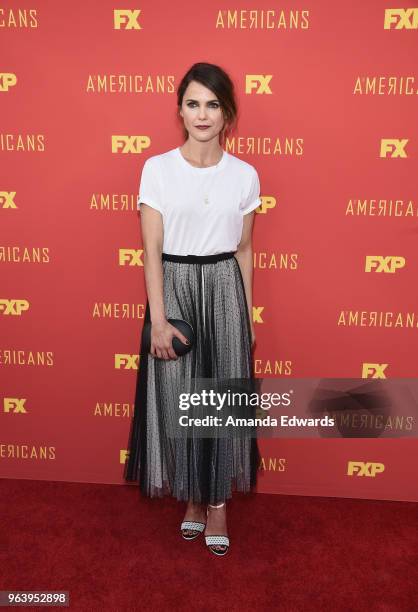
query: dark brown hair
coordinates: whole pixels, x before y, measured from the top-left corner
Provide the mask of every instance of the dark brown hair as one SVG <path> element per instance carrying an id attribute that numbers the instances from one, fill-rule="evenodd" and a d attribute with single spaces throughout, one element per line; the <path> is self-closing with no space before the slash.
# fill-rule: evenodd
<path id="1" fill-rule="evenodd" d="M 225 139 L 232 131 L 235 126 L 237 119 L 237 105 L 235 97 L 234 85 L 231 79 L 225 71 L 217 65 L 203 62 L 199 62 L 192 65 L 182 79 L 177 90 L 177 100 L 178 114 L 181 108 L 184 94 L 190 82 L 195 81 L 200 83 L 212 91 L 217 97 L 220 103 L 225 123 L 220 135 L 220 144 L 223 144 Z M 183 133 L 185 140 L 188 138 L 188 132 L 183 124 Z M 178 116 L 182 119 L 179 113 Z"/>

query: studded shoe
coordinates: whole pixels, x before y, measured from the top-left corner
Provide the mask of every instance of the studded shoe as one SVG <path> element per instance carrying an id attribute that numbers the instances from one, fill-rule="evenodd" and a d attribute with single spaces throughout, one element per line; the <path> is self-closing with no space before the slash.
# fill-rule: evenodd
<path id="1" fill-rule="evenodd" d="M 203 523 L 194 521 L 182 521 L 180 529 L 181 529 L 182 537 L 186 540 L 192 540 L 199 536 L 199 534 L 203 532 L 207 523 Z M 191 531 L 197 532 L 189 536 L 184 534 L 184 530 Z"/>
<path id="2" fill-rule="evenodd" d="M 229 549 L 229 537 L 224 535 L 206 535 L 205 538 L 206 544 L 210 551 L 216 555 L 221 556 L 225 555 Z M 225 505 L 225 502 L 218 505 L 207 504 L 212 508 L 219 508 Z M 222 550 L 218 550 L 212 547 L 215 546 L 222 546 L 223 548 Z M 207 516 L 209 512 L 209 509 L 207 509 Z"/>

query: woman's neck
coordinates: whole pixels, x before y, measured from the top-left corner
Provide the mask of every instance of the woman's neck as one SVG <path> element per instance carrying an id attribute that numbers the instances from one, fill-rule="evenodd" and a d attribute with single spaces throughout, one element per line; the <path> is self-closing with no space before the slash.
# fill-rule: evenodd
<path id="1" fill-rule="evenodd" d="M 216 165 L 221 159 L 223 154 L 223 150 L 218 141 L 203 143 L 197 141 L 193 142 L 188 140 L 179 148 L 184 158 L 191 164 L 197 167 L 204 167 Z"/>

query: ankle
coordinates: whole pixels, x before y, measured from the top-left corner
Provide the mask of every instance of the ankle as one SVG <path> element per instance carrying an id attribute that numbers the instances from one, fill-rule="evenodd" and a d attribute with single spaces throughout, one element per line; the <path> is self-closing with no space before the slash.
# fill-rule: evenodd
<path id="1" fill-rule="evenodd" d="M 188 508 L 194 508 L 198 509 L 203 507 L 203 504 L 199 502 L 194 502 L 190 500 L 189 500 L 188 504 Z"/>
<path id="2" fill-rule="evenodd" d="M 212 509 L 216 509 L 221 508 L 225 506 L 225 502 L 222 502 L 222 503 L 214 505 L 210 504 L 208 504 L 208 507 Z"/>

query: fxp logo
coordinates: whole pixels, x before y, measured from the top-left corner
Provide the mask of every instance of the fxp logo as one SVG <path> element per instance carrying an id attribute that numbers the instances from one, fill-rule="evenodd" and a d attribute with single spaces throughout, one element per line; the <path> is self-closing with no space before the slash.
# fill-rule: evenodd
<path id="1" fill-rule="evenodd" d="M 376 255 L 374 256 L 366 256 L 365 261 L 365 272 L 387 273 L 394 274 L 397 270 L 405 267 L 405 258 L 401 256 L 380 256 Z"/>
<path id="2" fill-rule="evenodd" d="M 16 74 L 12 73 L 1 73 L 0 71 L 0 92 L 8 91 L 11 87 L 15 86 L 17 82 L 17 78 Z"/>
<path id="3" fill-rule="evenodd" d="M 376 477 L 376 475 L 383 472 L 385 468 L 384 464 L 382 463 L 354 461 L 348 461 L 347 474 L 349 476 L 355 476 Z"/>
<path id="4" fill-rule="evenodd" d="M 256 213 L 261 214 L 267 214 L 267 211 L 276 207 L 276 200 L 277 199 L 272 196 L 261 196 L 261 202 L 260 206 L 256 208 Z"/>
<path id="5" fill-rule="evenodd" d="M 111 140 L 111 145 L 112 153 L 133 154 L 140 154 L 145 149 L 149 148 L 151 141 L 149 137 L 142 135 L 143 136 L 137 135 L 112 135 Z"/>
<path id="6" fill-rule="evenodd" d="M 17 316 L 22 316 L 23 312 L 28 311 L 30 305 L 28 301 L 24 299 L 12 299 L 0 298 L 0 314 L 6 315 Z"/>

